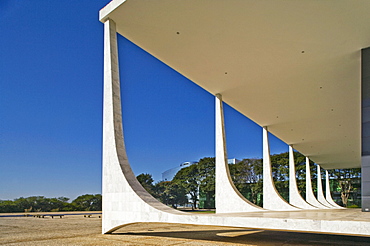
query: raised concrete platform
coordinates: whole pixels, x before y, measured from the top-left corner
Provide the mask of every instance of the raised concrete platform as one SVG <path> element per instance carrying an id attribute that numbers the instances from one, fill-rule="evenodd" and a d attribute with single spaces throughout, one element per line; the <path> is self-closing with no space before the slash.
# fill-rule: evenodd
<path id="1" fill-rule="evenodd" d="M 240 227 L 271 230 L 283 230 L 295 232 L 301 232 L 348 235 L 359 236 L 370 236 L 370 213 L 362 213 L 360 209 L 324 209 L 322 210 L 279 211 L 269 211 L 241 213 L 207 214 L 197 214 L 185 213 L 174 215 L 175 214 L 159 218 L 153 215 L 154 218 L 147 217 L 142 220 L 137 220 L 134 222 L 158 222 L 158 219 L 163 222 L 172 223 L 179 223 L 199 225 L 206 225 L 225 226 Z M 110 233 L 132 223 L 127 223 L 116 227 L 109 231 Z"/>
<path id="2" fill-rule="evenodd" d="M 233 216 L 241 220 L 248 218 L 248 221 L 258 217 L 259 220 L 255 226 L 249 226 L 255 228 L 274 229 L 283 229 L 291 231 L 298 231 L 341 234 L 370 236 L 370 214 L 361 212 L 361 209 L 324 209 L 322 210 L 311 210 L 289 211 L 268 211 L 239 214 L 230 214 L 227 216 Z M 267 222 L 269 224 L 265 227 L 259 227 L 263 222 Z M 276 224 L 278 227 L 274 228 Z"/>

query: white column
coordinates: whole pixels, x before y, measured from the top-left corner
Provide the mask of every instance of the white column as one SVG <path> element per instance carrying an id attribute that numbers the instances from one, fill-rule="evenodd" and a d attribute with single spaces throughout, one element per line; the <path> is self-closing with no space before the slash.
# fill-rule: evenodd
<path id="1" fill-rule="evenodd" d="M 325 209 L 329 208 L 325 206 L 318 201 L 315 196 L 313 192 L 311 178 L 310 165 L 309 163 L 310 161 L 308 157 L 306 157 L 306 201 L 312 205 L 318 208 Z"/>
<path id="2" fill-rule="evenodd" d="M 328 202 L 325 198 L 323 191 L 322 183 L 321 170 L 320 165 L 317 165 L 317 198 L 320 203 L 330 208 L 336 208 Z"/>
<path id="3" fill-rule="evenodd" d="M 326 199 L 330 204 L 336 208 L 345 209 L 345 208 L 340 206 L 332 199 L 330 187 L 329 176 L 328 170 L 325 170 L 326 189 Z"/>
<path id="4" fill-rule="evenodd" d="M 263 209 L 255 205 L 246 199 L 237 189 L 233 183 L 232 179 L 230 175 L 227 160 L 226 140 L 224 122 L 224 116 L 223 112 L 222 97 L 220 93 L 215 96 L 215 116 L 216 144 L 216 179 L 215 204 L 217 213 L 247 212 L 254 211 L 259 211 L 263 210 Z"/>
<path id="5" fill-rule="evenodd" d="M 315 209 L 317 208 L 313 206 L 306 202 L 302 197 L 299 192 L 296 179 L 296 173 L 294 157 L 294 151 L 292 146 L 289 146 L 289 203 L 299 208 L 306 209 Z"/>
<path id="6" fill-rule="evenodd" d="M 118 186 L 119 183 L 124 182 L 118 175 L 121 173 L 119 160 L 116 151 L 118 145 L 122 146 L 123 144 L 122 126 L 119 125 L 121 115 L 120 92 L 119 88 L 120 84 L 118 65 L 118 57 L 116 31 L 116 26 L 113 20 L 108 19 L 104 24 L 104 79 L 103 112 L 103 139 L 102 162 L 103 166 L 102 171 L 102 194 L 103 198 L 102 203 L 102 214 L 103 212 L 102 229 L 103 233 L 105 233 L 115 226 L 112 222 L 111 214 L 116 212 L 117 208 L 112 203 L 120 204 L 118 200 L 113 198 L 116 193 L 123 193 L 123 185 Z"/>
<path id="7" fill-rule="evenodd" d="M 102 232 L 107 233 L 124 224 L 143 221 L 161 221 L 160 218 L 164 221 L 169 221 L 167 217 L 182 214 L 179 211 L 171 209 L 158 201 L 149 194 L 146 191 L 137 180 L 129 164 L 126 153 L 123 135 L 119 73 L 116 28 L 115 22 L 109 19 L 104 24 L 104 75 L 103 126 L 102 185 L 103 207 Z"/>
<path id="8" fill-rule="evenodd" d="M 273 179 L 272 174 L 272 170 L 270 157 L 270 153 L 267 127 L 264 127 L 263 130 L 263 208 L 273 210 L 277 210 L 281 211 L 286 210 L 295 210 L 300 209 L 296 207 L 291 205 L 282 198 L 276 189 Z"/>

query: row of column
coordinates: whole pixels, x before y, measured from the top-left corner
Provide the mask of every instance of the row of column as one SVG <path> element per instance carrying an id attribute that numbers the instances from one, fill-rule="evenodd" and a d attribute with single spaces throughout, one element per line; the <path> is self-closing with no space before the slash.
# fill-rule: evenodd
<path id="1" fill-rule="evenodd" d="M 272 175 L 272 169 L 270 157 L 270 153 L 267 127 L 263 127 L 263 208 L 255 205 L 248 200 L 238 191 L 233 183 L 228 167 L 226 145 L 226 138 L 224 122 L 223 103 L 221 94 L 216 94 L 215 100 L 216 100 L 215 120 L 216 128 L 216 192 L 215 197 L 216 201 L 216 213 L 249 212 L 267 210 L 283 211 L 305 209 L 327 209 L 342 208 L 335 203 L 331 196 L 329 185 L 328 173 L 326 170 L 326 198 L 323 194 L 321 176 L 320 166 L 318 165 L 317 187 L 318 191 L 317 198 L 315 196 L 312 189 L 310 168 L 309 163 L 309 158 L 306 156 L 306 200 L 299 194 L 296 178 L 296 173 L 294 161 L 294 151 L 292 146 L 289 146 L 289 203 L 283 199 L 275 187 Z"/>

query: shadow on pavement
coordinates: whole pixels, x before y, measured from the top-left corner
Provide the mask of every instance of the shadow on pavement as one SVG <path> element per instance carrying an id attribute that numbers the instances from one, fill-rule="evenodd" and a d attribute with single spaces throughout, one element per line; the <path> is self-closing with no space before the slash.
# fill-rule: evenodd
<path id="1" fill-rule="evenodd" d="M 364 237 L 348 236 L 336 235 L 320 234 L 279 231 L 271 231 L 240 228 L 232 228 L 226 229 L 223 227 L 220 229 L 215 229 L 215 227 L 211 227 L 208 229 L 203 226 L 185 225 L 166 225 L 161 224 L 156 227 L 155 223 L 151 226 L 147 226 L 151 223 L 144 223 L 146 224 L 145 228 L 132 228 L 126 227 L 124 230 L 120 229 L 111 235 L 121 235 L 158 237 L 162 237 L 193 240 L 201 240 L 217 242 L 234 243 L 251 245 L 349 245 L 353 246 L 362 245 L 370 245 L 370 237 Z"/>

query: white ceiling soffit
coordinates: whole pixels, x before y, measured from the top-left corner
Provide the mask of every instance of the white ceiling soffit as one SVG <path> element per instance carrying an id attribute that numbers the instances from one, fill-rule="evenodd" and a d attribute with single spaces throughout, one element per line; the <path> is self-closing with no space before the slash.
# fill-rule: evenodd
<path id="1" fill-rule="evenodd" d="M 119 33 L 185 76 L 212 94 L 221 93 L 225 102 L 260 125 L 267 126 L 269 131 L 282 140 L 326 169 L 360 167 L 361 147 L 361 78 L 360 63 L 361 49 L 370 46 L 370 0 L 334 0 L 312 1 L 280 0 L 135 0 L 119 0 L 112 2 L 100 12 L 101 21 L 110 18 L 116 22 Z"/>

